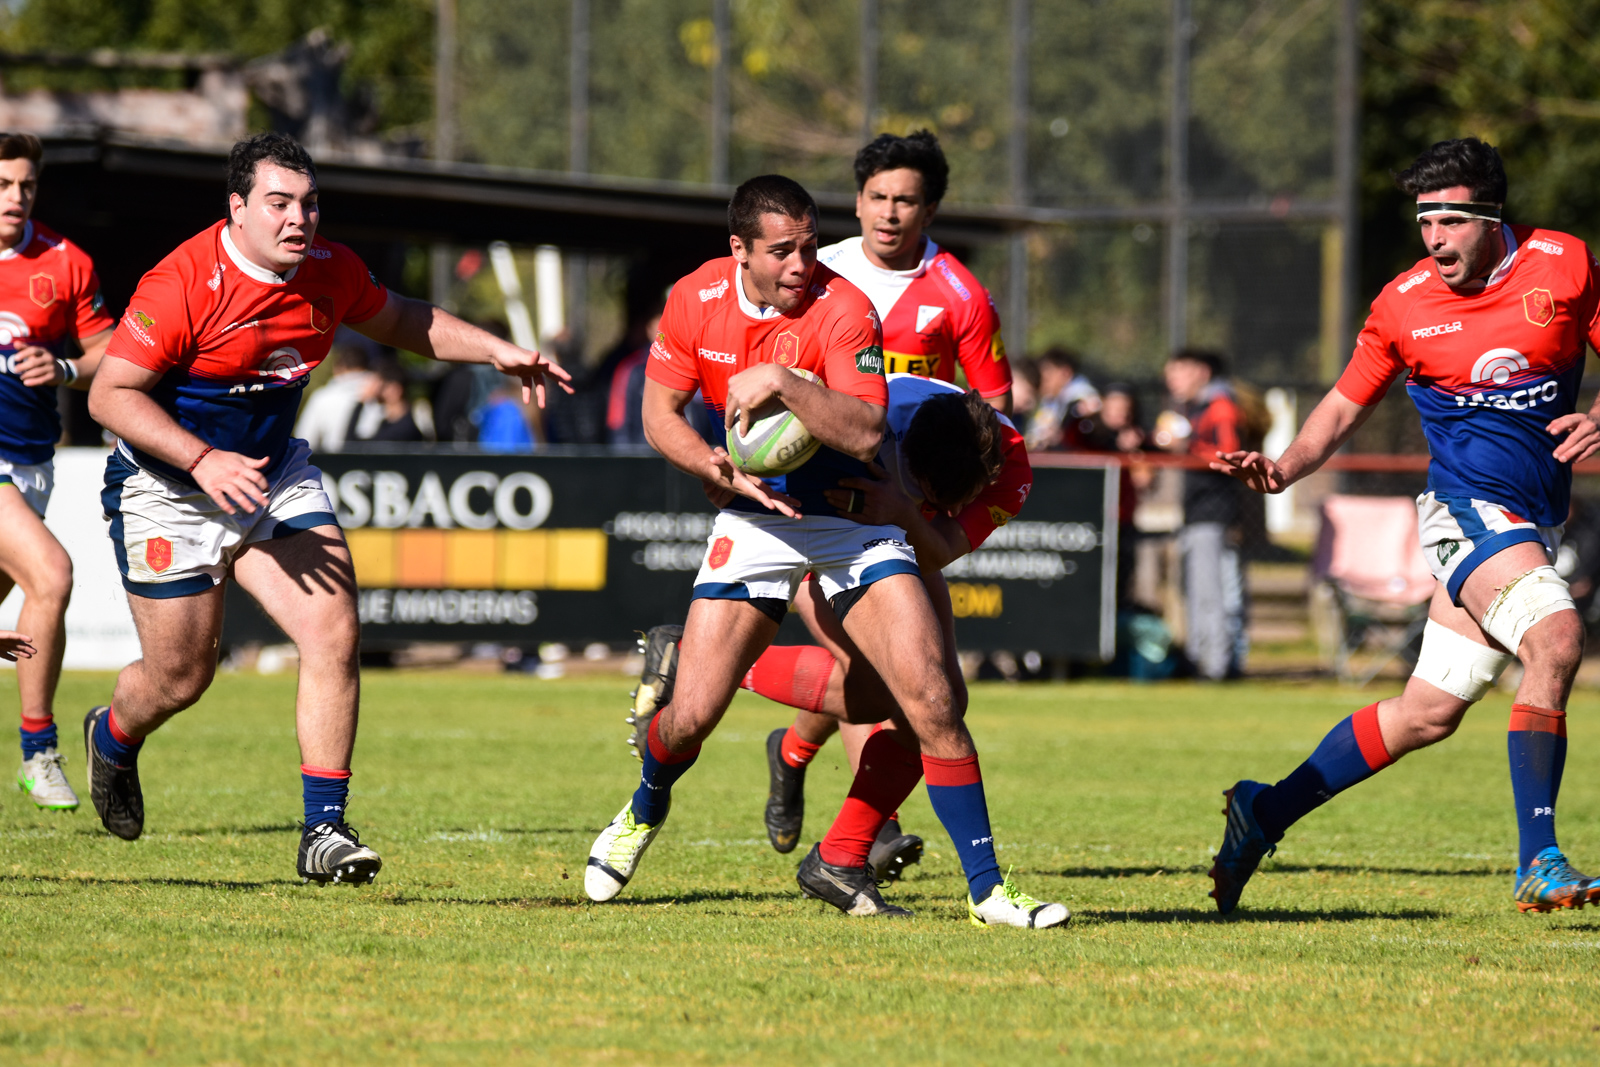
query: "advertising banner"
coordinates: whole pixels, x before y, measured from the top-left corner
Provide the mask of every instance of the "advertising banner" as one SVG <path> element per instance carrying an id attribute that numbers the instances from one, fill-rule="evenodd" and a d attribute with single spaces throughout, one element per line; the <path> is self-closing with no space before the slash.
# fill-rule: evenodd
<path id="1" fill-rule="evenodd" d="M 492 642 L 530 646 L 543 641 L 623 643 L 658 622 L 683 622 L 714 514 L 698 483 L 652 455 L 497 456 L 443 452 L 327 455 L 316 458 L 351 547 L 357 577 L 364 646 L 377 650 L 417 641 Z M 1117 485 L 1102 469 L 1041 470 L 1024 514 L 996 532 L 983 549 L 948 569 L 961 648 L 1026 650 L 1085 659 L 1110 657 L 1116 523 L 1106 530 L 1107 489 Z M 230 591 L 224 644 L 285 640 L 248 597 Z M 809 640 L 792 616 L 779 637 L 785 643 Z"/>

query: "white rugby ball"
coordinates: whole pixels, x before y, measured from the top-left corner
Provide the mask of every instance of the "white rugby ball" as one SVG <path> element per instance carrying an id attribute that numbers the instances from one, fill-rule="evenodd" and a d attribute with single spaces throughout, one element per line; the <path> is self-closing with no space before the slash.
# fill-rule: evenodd
<path id="1" fill-rule="evenodd" d="M 797 469 L 815 454 L 821 443 L 811 435 L 797 417 L 779 400 L 775 398 L 752 412 L 748 431 L 741 436 L 737 420 L 726 432 L 726 448 L 735 465 L 745 472 L 760 477 L 784 474 Z M 814 382 L 820 382 L 819 376 L 804 370 L 790 371 Z"/>

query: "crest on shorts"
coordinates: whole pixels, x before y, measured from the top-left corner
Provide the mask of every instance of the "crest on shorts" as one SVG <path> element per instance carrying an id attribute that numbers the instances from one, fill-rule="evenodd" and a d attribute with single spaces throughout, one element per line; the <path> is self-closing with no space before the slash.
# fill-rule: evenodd
<path id="1" fill-rule="evenodd" d="M 161 537 L 152 537 L 145 542 L 145 558 L 148 568 L 155 573 L 162 573 L 172 565 L 172 545 L 170 541 Z"/>
<path id="2" fill-rule="evenodd" d="M 774 346 L 774 362 L 781 366 L 788 367 L 797 366 L 799 359 L 799 338 L 793 331 L 786 330 L 777 335 Z"/>
<path id="3" fill-rule="evenodd" d="M 1535 288 L 1523 295 L 1525 314 L 1528 321 L 1537 326 L 1542 327 L 1548 326 L 1555 318 L 1555 305 L 1550 289 Z"/>
<path id="4" fill-rule="evenodd" d="M 48 308 L 57 300 L 56 281 L 51 274 L 41 272 L 30 277 L 29 282 L 29 294 L 33 302 L 42 308 Z"/>
<path id="5" fill-rule="evenodd" d="M 730 558 L 733 546 L 733 542 L 731 538 L 724 536 L 714 540 L 707 558 L 707 564 L 712 569 L 717 569 L 726 564 Z"/>
<path id="6" fill-rule="evenodd" d="M 310 324 L 317 333 L 326 333 L 334 324 L 334 303 L 331 297 L 325 295 L 314 298 L 310 303 Z"/>

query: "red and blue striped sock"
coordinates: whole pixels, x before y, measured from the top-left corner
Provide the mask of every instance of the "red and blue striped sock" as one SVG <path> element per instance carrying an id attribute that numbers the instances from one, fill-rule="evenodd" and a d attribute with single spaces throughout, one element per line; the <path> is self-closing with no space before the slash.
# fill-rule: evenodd
<path id="1" fill-rule="evenodd" d="M 665 818 L 669 809 L 672 785 L 697 761 L 702 746 L 697 745 L 687 753 L 672 753 L 659 738 L 660 714 L 651 719 L 647 737 L 647 744 L 640 754 L 643 765 L 640 784 L 633 795 L 632 810 L 636 821 L 653 826 Z"/>
<path id="2" fill-rule="evenodd" d="M 48 715 L 42 718 L 33 718 L 23 715 L 19 729 L 23 759 L 26 761 L 47 750 L 58 747 L 58 732 L 52 716 Z"/>
<path id="3" fill-rule="evenodd" d="M 1292 824 L 1339 793 L 1370 777 L 1394 762 L 1385 745 L 1378 723 L 1376 703 L 1342 720 L 1322 740 L 1309 758 L 1284 779 L 1258 794 L 1252 810 L 1268 842 L 1277 842 Z"/>
<path id="4" fill-rule="evenodd" d="M 1521 703 L 1512 705 L 1508 730 L 1508 752 L 1519 833 L 1520 866 L 1525 871 L 1538 853 L 1557 844 L 1554 826 L 1554 810 L 1561 782 L 1567 750 L 1566 715 L 1564 710 L 1541 708 Z"/>
<path id="5" fill-rule="evenodd" d="M 305 825 L 308 829 L 321 824 L 342 821 L 346 812 L 351 771 L 347 769 L 327 768 L 301 764 L 301 770 Z"/>
<path id="6" fill-rule="evenodd" d="M 94 745 L 100 756 L 115 766 L 125 769 L 136 765 L 138 755 L 144 740 L 127 734 L 118 724 L 114 707 L 110 707 L 105 715 L 100 717 L 93 732 Z"/>
<path id="7" fill-rule="evenodd" d="M 950 835 L 968 881 L 970 898 L 976 903 L 986 899 L 994 887 L 1002 883 L 997 860 L 978 758 L 975 754 L 961 759 L 938 759 L 925 754 L 921 757 L 930 801 L 936 815 Z"/>

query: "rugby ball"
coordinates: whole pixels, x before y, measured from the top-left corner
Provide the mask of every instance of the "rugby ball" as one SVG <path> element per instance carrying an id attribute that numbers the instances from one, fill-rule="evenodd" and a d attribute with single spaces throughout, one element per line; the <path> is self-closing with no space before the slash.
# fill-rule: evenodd
<path id="1" fill-rule="evenodd" d="M 747 473 L 760 477 L 785 474 L 798 468 L 813 456 L 820 447 L 820 442 L 809 433 L 797 417 L 777 398 L 751 412 L 749 430 L 741 436 L 737 420 L 726 432 L 726 448 L 735 465 Z M 818 376 L 806 370 L 790 370 L 811 381 L 820 382 Z"/>

